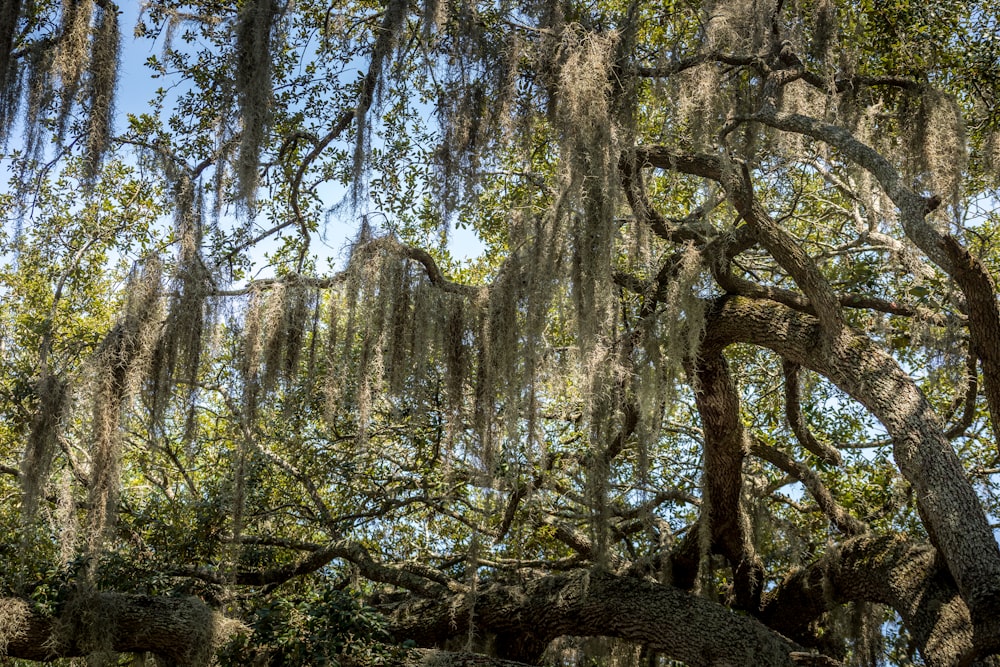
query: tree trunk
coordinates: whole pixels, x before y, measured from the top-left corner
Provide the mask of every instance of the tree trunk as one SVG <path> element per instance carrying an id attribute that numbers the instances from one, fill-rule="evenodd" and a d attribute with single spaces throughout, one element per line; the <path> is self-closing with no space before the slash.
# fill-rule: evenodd
<path id="1" fill-rule="evenodd" d="M 742 502 L 743 477 L 742 472 L 743 461 L 749 450 L 749 442 L 740 414 L 739 396 L 727 364 L 721 352 L 707 352 L 699 356 L 695 377 L 695 397 L 704 432 L 705 452 L 702 513 L 709 526 L 712 550 L 722 553 L 734 569 L 734 589 L 737 607 L 754 613 L 759 609 L 761 588 L 763 581 L 763 567 L 753 545 L 750 522 Z"/>

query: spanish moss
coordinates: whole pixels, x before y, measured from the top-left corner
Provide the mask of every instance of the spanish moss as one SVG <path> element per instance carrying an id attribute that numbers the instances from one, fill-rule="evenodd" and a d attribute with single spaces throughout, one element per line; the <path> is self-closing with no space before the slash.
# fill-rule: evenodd
<path id="1" fill-rule="evenodd" d="M 11 0 L 0 5 L 0 143 L 5 145 L 19 107 L 21 95 L 20 83 L 22 74 L 19 59 L 14 53 L 14 47 L 21 11 L 21 0 Z"/>
<path id="2" fill-rule="evenodd" d="M 113 116 L 119 64 L 120 36 L 117 9 L 113 6 L 98 7 L 96 24 L 94 28 L 90 56 L 88 60 L 89 78 L 87 89 L 87 124 L 85 158 L 86 162 L 86 176 L 90 181 L 97 175 L 104 155 L 109 148 L 113 129 Z"/>
<path id="3" fill-rule="evenodd" d="M 273 34 L 278 28 L 277 17 L 281 14 L 277 0 L 248 0 L 241 8 L 236 30 L 236 69 L 235 84 L 242 125 L 236 171 L 240 200 L 252 211 L 258 183 L 259 160 L 262 147 L 266 140 L 272 116 L 272 47 Z"/>

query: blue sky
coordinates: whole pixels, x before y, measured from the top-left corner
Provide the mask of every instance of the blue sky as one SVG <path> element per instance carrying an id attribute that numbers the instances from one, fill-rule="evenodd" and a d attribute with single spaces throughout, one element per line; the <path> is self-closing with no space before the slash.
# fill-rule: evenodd
<path id="1" fill-rule="evenodd" d="M 157 88 L 170 85 L 175 82 L 153 78 L 151 69 L 145 64 L 150 56 L 159 56 L 164 44 L 164 35 L 154 41 L 146 37 L 136 38 L 133 33 L 139 17 L 141 3 L 136 2 L 121 3 L 122 50 L 115 108 L 114 131 L 120 133 L 126 128 L 126 114 L 141 114 L 150 110 L 150 100 L 155 99 Z M 320 257 L 317 267 L 325 267 L 329 258 L 338 263 L 343 257 L 345 247 L 356 234 L 359 220 L 349 213 L 332 215 L 329 220 L 311 240 L 311 250 Z M 484 248 L 473 231 L 465 229 L 451 229 L 449 235 L 451 251 L 458 258 L 468 258 L 476 255 Z M 320 186 L 319 191 L 326 207 L 333 207 L 344 198 L 345 192 L 341 186 L 331 183 Z M 276 247 L 276 242 L 272 239 L 262 243 L 251 254 L 260 263 L 267 251 Z M 16 130 L 8 144 L 8 149 L 17 149 L 21 143 L 19 134 Z M 6 191 L 8 186 L 6 176 L 0 184 L 0 191 Z M 374 220 L 381 219 L 378 211 L 370 211 Z M 260 275 L 267 276 L 266 270 Z"/>

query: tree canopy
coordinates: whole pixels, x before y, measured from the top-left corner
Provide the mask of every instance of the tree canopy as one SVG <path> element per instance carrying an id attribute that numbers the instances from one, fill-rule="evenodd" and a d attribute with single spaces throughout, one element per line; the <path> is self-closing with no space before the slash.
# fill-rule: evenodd
<path id="1" fill-rule="evenodd" d="M 507 0 L 145 1 L 140 12 L 108 0 L 4 0 L 0 9 L 0 133 L 4 139 L 0 295 L 0 659 L 108 664 L 579 665 L 992 665 L 1000 653 L 1000 325 L 996 280 L 1000 267 L 1000 7 L 995 0 L 662 0 Z"/>

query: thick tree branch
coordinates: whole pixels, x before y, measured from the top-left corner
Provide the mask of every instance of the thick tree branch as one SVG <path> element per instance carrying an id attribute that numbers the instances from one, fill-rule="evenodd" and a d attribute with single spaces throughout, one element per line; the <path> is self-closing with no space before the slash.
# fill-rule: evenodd
<path id="1" fill-rule="evenodd" d="M 912 484 L 926 527 L 949 568 L 977 626 L 977 640 L 984 651 L 1000 649 L 1000 621 L 994 611 L 1000 607 L 1000 552 L 976 494 L 966 477 L 964 468 L 943 432 L 943 428 L 932 406 L 896 361 L 865 336 L 845 328 L 830 346 L 818 347 L 819 323 L 813 318 L 767 302 L 753 302 L 739 298 L 718 299 L 709 315 L 704 347 L 711 351 L 739 341 L 771 348 L 784 357 L 821 373 L 866 407 L 880 420 L 892 437 L 896 462 L 905 478 Z"/>
<path id="2" fill-rule="evenodd" d="M 641 167 L 647 165 L 656 168 L 688 174 L 710 179 L 722 183 L 722 161 L 716 156 L 699 153 L 681 153 L 675 152 L 664 146 L 656 145 L 635 147 L 636 164 Z"/>
<path id="3" fill-rule="evenodd" d="M 754 230 L 759 241 L 782 267 L 787 271 L 806 295 L 827 332 L 835 336 L 845 325 L 843 314 L 839 301 L 832 288 L 815 263 L 792 237 L 773 220 L 754 195 L 751 178 L 746 165 L 723 161 L 722 182 L 735 207 L 742 217 Z"/>
<path id="4" fill-rule="evenodd" d="M 704 461 L 702 517 L 708 521 L 712 551 L 719 550 L 733 566 L 737 607 L 754 612 L 759 606 L 764 569 L 754 548 L 749 518 L 743 505 L 743 461 L 749 450 L 749 442 L 740 413 L 739 395 L 727 364 L 720 351 L 716 349 L 702 352 L 695 367 L 695 398 L 704 431 Z"/>
<path id="5" fill-rule="evenodd" d="M 706 254 L 713 260 L 712 271 L 720 286 L 734 294 L 771 299 L 805 312 L 816 314 L 815 301 L 825 304 L 830 318 L 835 321 L 841 318 L 840 307 L 865 308 L 903 316 L 924 315 L 934 320 L 941 319 L 937 315 L 910 305 L 861 294 L 835 294 L 812 260 L 801 251 L 795 241 L 776 224 L 753 197 L 748 175 L 741 180 L 738 174 L 733 174 L 728 188 L 741 215 L 749 223 L 740 229 L 747 233 L 733 235 L 735 244 L 724 253 L 719 253 L 716 245 L 729 239 L 718 239 L 706 246 Z M 664 220 L 652 207 L 643 195 L 641 174 L 632 165 L 653 167 L 708 178 L 723 183 L 723 162 L 716 156 L 675 152 L 662 145 L 636 147 L 634 160 L 622 162 L 623 183 L 633 211 L 663 237 L 675 241 L 693 238 L 692 233 L 668 229 Z M 760 285 L 733 275 L 730 269 L 730 259 L 749 246 L 761 231 L 768 233 L 769 243 L 786 256 L 782 266 L 790 265 L 797 268 L 792 274 L 808 296 L 810 290 L 815 295 L 807 299 L 801 294 L 777 287 Z"/>
<path id="6" fill-rule="evenodd" d="M 866 169 L 874 176 L 898 208 L 904 232 L 932 261 L 956 281 L 965 297 L 973 346 L 984 367 L 984 389 L 990 411 L 995 440 L 1000 447 L 1000 306 L 997 302 L 995 282 L 984 264 L 953 236 L 939 231 L 927 221 L 926 216 L 940 205 L 939 196 L 924 197 L 906 186 L 900 173 L 887 158 L 855 137 L 846 129 L 799 114 L 777 111 L 773 105 L 765 104 L 753 118 L 774 128 L 812 137 L 837 148 L 849 159 Z"/>
<path id="7" fill-rule="evenodd" d="M 96 651 L 109 651 L 133 653 L 153 653 L 179 665 L 205 664 L 216 647 L 228 639 L 232 632 L 246 631 L 240 624 L 226 619 L 196 598 L 135 595 L 102 592 L 68 603 L 66 612 L 58 619 L 44 616 L 32 611 L 27 603 L 16 598 L 0 598 L 0 605 L 5 613 L 5 630 L 13 623 L 13 629 L 4 633 L 6 648 L 3 654 L 10 658 L 40 661 L 84 656 Z M 94 619 L 99 619 L 99 625 L 94 625 Z"/>
<path id="8" fill-rule="evenodd" d="M 456 652 L 433 649 L 411 649 L 398 656 L 388 656 L 382 664 L 386 667 L 533 667 L 526 663 L 498 658 L 482 654 L 463 651 Z M 367 656 L 360 661 L 352 656 L 347 656 L 340 659 L 341 667 L 370 667 L 370 660 Z"/>
<path id="9" fill-rule="evenodd" d="M 863 536 L 846 542 L 806 568 L 792 573 L 775 589 L 766 595 L 760 619 L 775 630 L 812 646 L 810 624 L 835 605 L 850 601 L 862 601 L 886 604 L 898 612 L 927 664 L 933 667 L 959 665 L 974 654 L 974 636 L 968 608 L 958 593 L 953 580 L 934 548 L 927 544 L 911 542 L 896 536 Z"/>
<path id="10" fill-rule="evenodd" d="M 670 586 L 598 571 L 581 571 L 544 577 L 520 586 L 491 586 L 479 592 L 432 600 L 408 601 L 388 611 L 391 629 L 398 640 L 412 638 L 422 645 L 431 646 L 468 633 L 471 623 L 479 631 L 506 637 L 518 637 L 527 645 L 544 648 L 550 640 L 563 635 L 616 637 L 640 643 L 670 658 L 696 666 L 765 664 L 774 666 L 810 664 L 803 660 L 823 660 L 812 664 L 834 664 L 821 656 L 812 656 L 750 617 L 733 612 L 718 604 L 686 593 Z M 532 662 L 538 655 L 518 658 Z"/>

